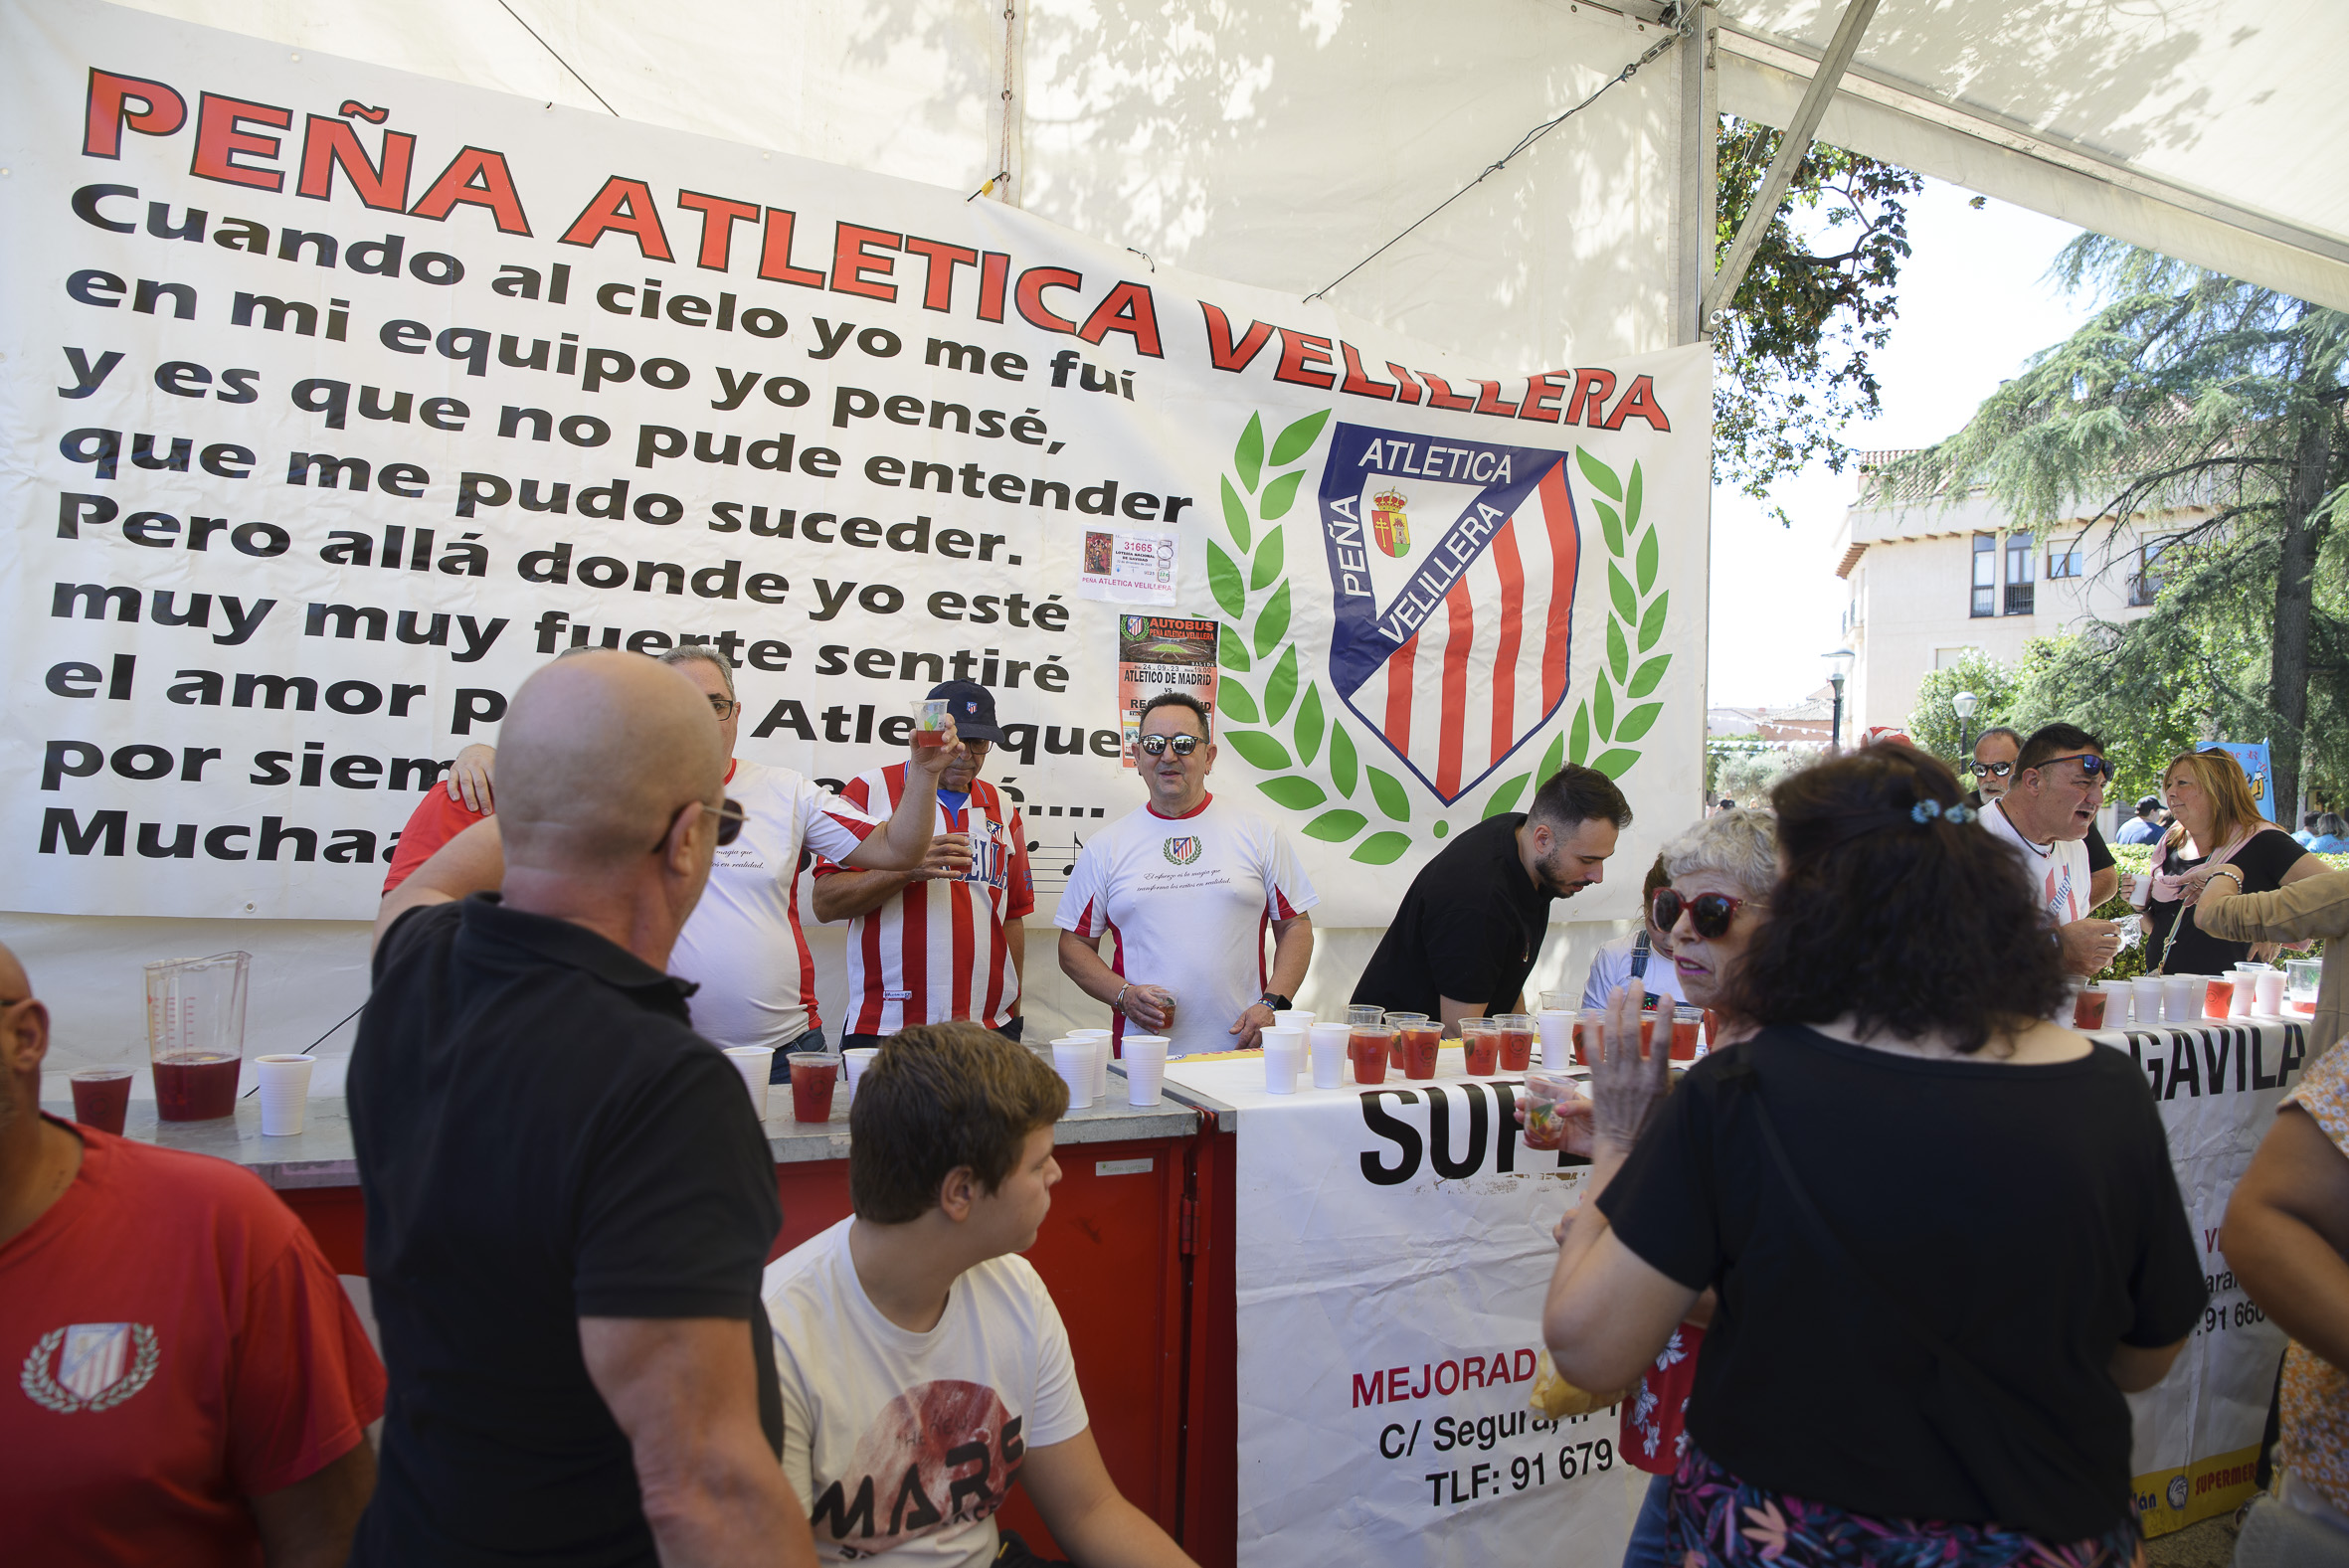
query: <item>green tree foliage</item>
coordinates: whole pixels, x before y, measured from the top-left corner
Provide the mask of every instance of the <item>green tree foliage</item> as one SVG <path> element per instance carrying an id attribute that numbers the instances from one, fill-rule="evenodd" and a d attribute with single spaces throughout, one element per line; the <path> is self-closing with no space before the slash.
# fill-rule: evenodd
<path id="1" fill-rule="evenodd" d="M 2094 622 L 2048 649 L 2027 675 L 2022 711 L 2060 715 L 2126 738 L 2149 753 L 2205 739 L 2270 740 L 2278 801 L 2294 801 L 2306 762 L 2319 779 L 2349 781 L 2349 598 L 2343 532 L 2332 526 L 2349 484 L 2349 434 L 2342 422 L 2349 316 L 2092 234 L 2070 245 L 2056 263 L 2060 281 L 2106 298 L 2097 315 L 1986 400 L 1962 432 L 1887 472 L 1918 494 L 1984 487 L 2018 525 L 2043 529 L 2060 518 L 2098 517 L 2117 533 L 2121 519 L 2168 515 L 2178 520 L 2154 613 L 2128 622 Z"/>
<path id="2" fill-rule="evenodd" d="M 1928 672 L 1919 683 L 1914 706 L 1905 723 L 1905 731 L 1920 748 L 1959 768 L 1970 760 L 1969 741 L 1987 729 L 2005 725 L 2021 728 L 2011 715 L 2019 684 L 2015 671 L 1975 650 L 1969 650 L 1951 667 Z M 1979 699 L 1971 720 L 1961 721 L 1950 701 L 1959 691 L 1970 691 Z"/>
<path id="3" fill-rule="evenodd" d="M 1879 386 L 1869 355 L 1885 346 L 1897 311 L 1896 287 L 1901 262 L 1908 257 L 1904 200 L 1922 188 L 1922 178 L 1909 171 L 1815 141 L 1797 167 L 1787 193 L 1718 327 L 1715 341 L 1715 477 L 1760 499 L 1774 480 L 1822 459 L 1840 473 L 1849 455 L 1839 434 L 1850 420 L 1873 418 L 1879 411 Z M 1723 116 L 1718 143 L 1717 262 L 1732 243 L 1780 141 L 1778 129 Z"/>

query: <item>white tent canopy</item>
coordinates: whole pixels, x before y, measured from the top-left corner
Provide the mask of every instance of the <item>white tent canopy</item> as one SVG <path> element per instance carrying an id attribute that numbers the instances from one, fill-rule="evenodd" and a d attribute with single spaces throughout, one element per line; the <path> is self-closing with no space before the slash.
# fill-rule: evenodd
<path id="1" fill-rule="evenodd" d="M 2139 4 L 2108 0 L 1883 0 L 1821 124 L 1819 137 L 2091 229 L 2337 308 L 2349 308 L 2349 168 L 2338 151 L 2349 139 L 2349 13 L 2333 0 L 2271 0 L 2255 7 L 2205 0 Z M 1725 111 L 1784 125 L 1842 14 L 1842 0 L 1723 0 L 1716 46 L 1719 101 Z"/>

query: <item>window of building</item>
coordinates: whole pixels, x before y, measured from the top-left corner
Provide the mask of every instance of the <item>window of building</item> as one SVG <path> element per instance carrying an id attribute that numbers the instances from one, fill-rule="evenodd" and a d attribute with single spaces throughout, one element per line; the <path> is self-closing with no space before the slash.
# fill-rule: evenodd
<path id="1" fill-rule="evenodd" d="M 2033 613 L 2035 609 L 2034 568 L 2034 536 L 2027 532 L 2009 533 L 2006 540 L 2006 578 L 2004 613 L 2008 615 L 2025 615 Z"/>
<path id="2" fill-rule="evenodd" d="M 2140 547 L 2137 568 L 2130 578 L 2128 603 L 2132 607 L 2150 606 L 2155 603 L 2164 580 L 2157 563 L 2172 541 L 2161 540 L 2146 543 Z"/>
<path id="3" fill-rule="evenodd" d="M 2051 580 L 2060 579 L 2077 579 L 2084 576 L 2084 550 L 2074 548 L 2054 548 L 2049 551 L 2046 576 Z"/>
<path id="4" fill-rule="evenodd" d="M 1996 535 L 1976 534 L 1972 542 L 1971 593 L 1970 615 L 1977 617 L 1996 615 L 1997 570 Z"/>

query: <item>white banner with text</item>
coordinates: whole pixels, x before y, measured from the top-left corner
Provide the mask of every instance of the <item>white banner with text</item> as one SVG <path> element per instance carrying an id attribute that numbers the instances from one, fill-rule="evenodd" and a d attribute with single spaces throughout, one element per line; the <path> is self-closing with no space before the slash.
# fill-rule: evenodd
<path id="1" fill-rule="evenodd" d="M 909 701 L 953 676 L 993 687 L 1008 734 L 989 772 L 1021 806 L 1047 901 L 1088 833 L 1141 802 L 1121 760 L 1119 621 L 1140 608 L 1214 623 L 1217 787 L 1296 834 L 1333 925 L 1383 925 L 1397 889 L 1451 829 L 1516 806 L 1565 758 L 1609 771 L 1644 812 L 1628 860 L 1683 824 L 1700 787 L 1711 364 L 1704 347 L 1552 371 L 1474 365 L 1293 296 L 1186 275 L 985 199 L 320 56 L 86 0 L 0 2 L 0 211 L 11 240 L 0 260 L 0 501 L 7 530 L 0 829 L 19 866 L 13 906 L 47 913 L 350 918 L 370 912 L 401 823 L 465 743 L 489 740 L 521 679 L 566 647 L 717 644 L 741 664 L 743 754 L 836 781 L 883 763 L 905 742 Z"/>

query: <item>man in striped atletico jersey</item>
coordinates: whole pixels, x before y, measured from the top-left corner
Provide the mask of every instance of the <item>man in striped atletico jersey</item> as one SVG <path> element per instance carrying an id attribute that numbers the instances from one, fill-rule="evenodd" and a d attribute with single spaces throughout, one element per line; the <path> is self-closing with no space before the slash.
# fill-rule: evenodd
<path id="1" fill-rule="evenodd" d="M 955 679 L 938 685 L 927 695 L 948 701 L 967 755 L 936 778 L 937 820 L 926 860 L 911 871 L 854 870 L 825 859 L 816 864 L 811 904 L 819 922 L 849 922 L 846 944 L 849 999 L 841 1047 L 873 1046 L 904 1027 L 957 1020 L 975 1020 L 1015 1041 L 1020 1038 L 1019 996 L 1024 958 L 1024 920 L 1034 902 L 1021 818 L 979 775 L 994 743 L 1003 740 L 991 692 L 977 683 Z M 903 762 L 860 775 L 840 791 L 845 801 L 872 814 L 890 813 L 921 781 Z"/>
<path id="2" fill-rule="evenodd" d="M 1118 1041 L 1135 1025 L 1170 1037 L 1170 1056 L 1254 1048 L 1304 977 L 1314 943 L 1309 909 L 1319 901 L 1287 837 L 1274 823 L 1240 805 L 1216 802 L 1205 786 L 1215 756 L 1203 705 L 1187 694 L 1166 692 L 1143 708 L 1135 762 L 1150 794 L 1145 804 L 1086 841 L 1057 909 L 1060 967 L 1083 991 L 1113 1007 Z M 1102 937 L 1117 936 L 1118 959 L 1114 968 L 1099 954 Z M 1268 976 L 1262 945 L 1268 925 L 1276 940 Z"/>

